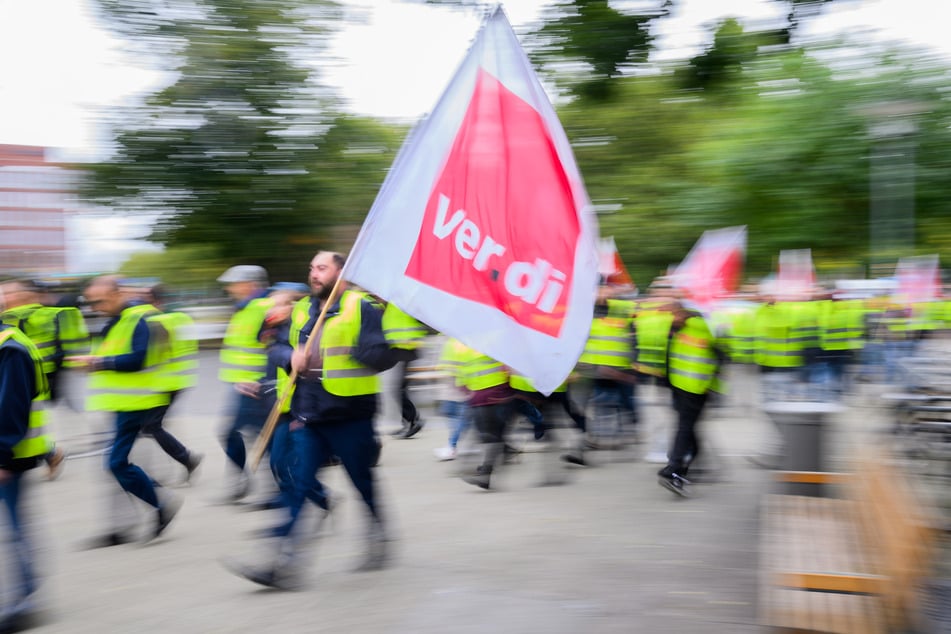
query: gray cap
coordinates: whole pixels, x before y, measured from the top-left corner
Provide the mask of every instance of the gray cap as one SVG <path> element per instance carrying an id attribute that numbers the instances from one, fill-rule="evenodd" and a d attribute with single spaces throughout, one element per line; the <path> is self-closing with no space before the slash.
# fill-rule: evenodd
<path id="1" fill-rule="evenodd" d="M 268 281 L 267 272 L 263 267 L 255 265 L 239 265 L 228 268 L 222 275 L 217 278 L 218 282 L 226 284 L 241 282 L 257 282 L 266 285 Z"/>

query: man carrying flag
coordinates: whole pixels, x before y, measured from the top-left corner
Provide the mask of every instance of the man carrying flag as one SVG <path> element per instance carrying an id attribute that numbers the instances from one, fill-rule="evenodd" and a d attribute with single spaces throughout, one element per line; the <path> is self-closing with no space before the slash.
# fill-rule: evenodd
<path id="1" fill-rule="evenodd" d="M 290 341 L 297 346 L 291 359 L 292 368 L 298 375 L 291 411 L 290 431 L 293 457 L 293 486 L 288 494 L 286 523 L 276 531 L 277 540 L 275 558 L 263 567 L 233 563 L 229 565 L 236 573 L 256 583 L 280 589 L 291 589 L 301 584 L 298 546 L 302 536 L 298 521 L 305 502 L 314 487 L 317 470 L 337 455 L 370 513 L 366 557 L 357 570 L 376 570 L 385 564 L 385 539 L 382 517 L 376 494 L 373 469 L 379 454 L 379 444 L 373 424 L 380 390 L 379 373 L 393 366 L 398 357 L 385 338 L 382 328 L 382 311 L 362 293 L 349 289 L 340 277 L 345 261 L 340 253 L 320 252 L 311 260 L 309 278 L 312 295 L 300 301 L 308 306 L 307 312 L 293 311 Z M 330 510 L 325 497 L 319 511 L 324 515 Z M 317 325 L 321 311 L 328 302 L 324 321 Z"/>

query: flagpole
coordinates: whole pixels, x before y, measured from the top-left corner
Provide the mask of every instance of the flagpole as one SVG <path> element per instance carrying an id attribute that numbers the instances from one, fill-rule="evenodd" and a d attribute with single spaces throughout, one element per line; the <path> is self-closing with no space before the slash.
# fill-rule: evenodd
<path id="1" fill-rule="evenodd" d="M 275 429 L 281 412 L 289 397 L 298 376 L 298 371 L 293 367 L 288 381 L 271 410 L 263 428 L 259 434 L 251 451 L 250 463 L 250 469 L 252 473 L 257 469 Z M 318 317 L 303 350 L 305 358 L 309 355 L 316 334 L 319 333 L 325 319 L 329 307 L 335 302 L 343 276 L 342 268 L 328 297 L 324 302 Z"/>

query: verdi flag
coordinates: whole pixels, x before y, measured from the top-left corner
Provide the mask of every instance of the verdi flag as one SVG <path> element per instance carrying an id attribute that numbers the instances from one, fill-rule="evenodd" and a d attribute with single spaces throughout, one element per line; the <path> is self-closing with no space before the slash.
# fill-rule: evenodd
<path id="1" fill-rule="evenodd" d="M 746 248 L 746 226 L 738 226 L 703 232 L 704 233 L 672 275 L 672 284 L 683 291 L 688 298 L 705 309 L 709 308 L 711 303 L 737 290 L 742 274 Z"/>
<path id="2" fill-rule="evenodd" d="M 581 354 L 589 332 L 598 278 L 597 226 L 569 142 L 547 97 L 501 8 L 497 8 L 486 20 L 467 55 L 431 114 L 413 130 L 397 157 L 371 209 L 349 257 L 344 278 L 393 303 L 426 324 L 507 365 L 531 379 L 538 390 L 548 394 L 565 380 Z"/>

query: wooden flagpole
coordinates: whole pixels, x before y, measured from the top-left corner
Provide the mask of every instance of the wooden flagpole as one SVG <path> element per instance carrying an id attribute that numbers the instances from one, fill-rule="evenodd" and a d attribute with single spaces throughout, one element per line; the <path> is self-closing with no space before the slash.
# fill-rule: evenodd
<path id="1" fill-rule="evenodd" d="M 286 386 L 280 393 L 279 397 L 272 408 L 267 419 L 252 448 L 249 462 L 251 473 L 255 472 L 265 452 L 275 428 L 281 412 L 289 397 L 298 376 L 297 370 L 293 367 Z M 324 303 L 318 318 L 313 327 L 304 348 L 304 355 L 308 356 L 312 345 L 325 320 L 328 308 L 335 302 L 340 285 L 343 279 L 343 268 L 340 273 L 327 299 Z"/>

